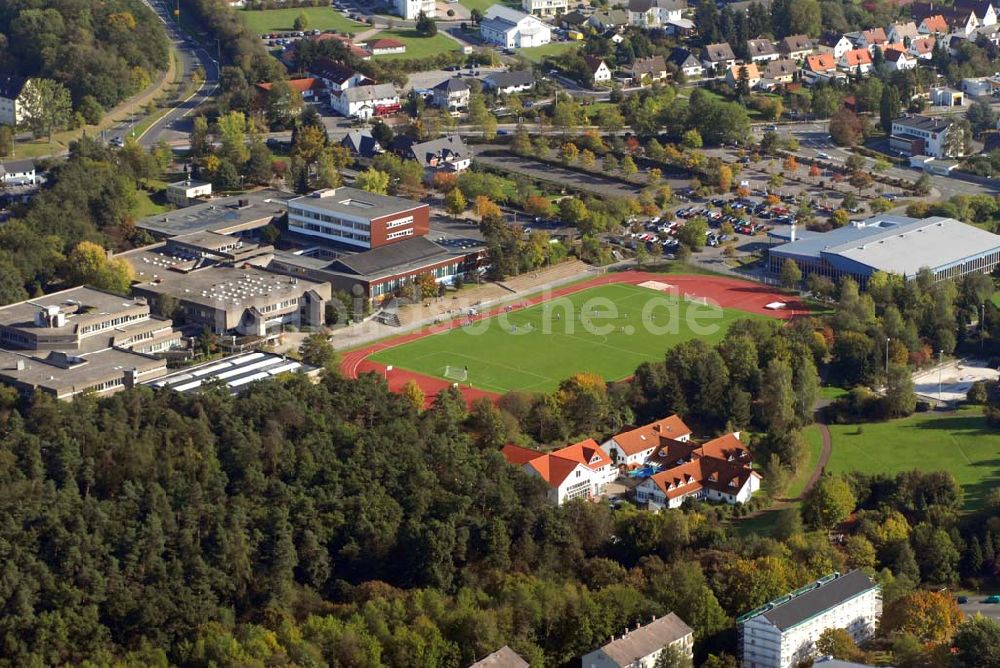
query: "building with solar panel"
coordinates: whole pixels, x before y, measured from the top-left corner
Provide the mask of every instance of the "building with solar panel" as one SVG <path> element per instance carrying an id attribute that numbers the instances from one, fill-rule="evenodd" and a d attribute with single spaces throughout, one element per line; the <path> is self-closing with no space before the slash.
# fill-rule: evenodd
<path id="1" fill-rule="evenodd" d="M 960 277 L 972 273 L 991 273 L 1000 262 L 1000 236 L 951 218 L 937 217 L 918 219 L 901 216 L 886 215 L 869 218 L 829 232 L 796 231 L 794 225 L 789 235 L 771 234 L 772 240 L 787 241 L 768 250 L 768 270 L 777 275 L 787 259 L 793 260 L 805 275 L 818 274 L 834 280 L 849 276 L 864 286 L 871 275 L 878 271 L 899 275 L 911 281 L 922 268 L 927 268 L 939 279 Z"/>

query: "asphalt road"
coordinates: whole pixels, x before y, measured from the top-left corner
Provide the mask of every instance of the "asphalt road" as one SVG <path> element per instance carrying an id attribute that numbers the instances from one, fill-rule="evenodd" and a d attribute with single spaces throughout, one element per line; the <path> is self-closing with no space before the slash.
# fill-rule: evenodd
<path id="1" fill-rule="evenodd" d="M 974 597 L 970 597 L 970 602 L 965 604 L 958 604 L 958 607 L 967 615 L 972 615 L 978 613 L 1000 622 L 1000 604 L 985 604 L 980 601 L 986 596 Z"/>
<path id="2" fill-rule="evenodd" d="M 179 56 L 180 66 L 179 81 L 190 81 L 196 68 L 200 65 L 205 73 L 205 79 L 199 88 L 185 100 L 179 102 L 138 137 L 139 143 L 145 147 L 153 146 L 162 139 L 168 141 L 185 138 L 189 135 L 192 125 L 191 112 L 212 97 L 217 91 L 219 79 L 219 64 L 205 48 L 180 30 L 172 20 L 166 0 L 152 0 L 147 4 L 165 25 L 168 34 Z M 124 138 L 132 129 L 128 127 L 115 129 L 111 136 Z"/>

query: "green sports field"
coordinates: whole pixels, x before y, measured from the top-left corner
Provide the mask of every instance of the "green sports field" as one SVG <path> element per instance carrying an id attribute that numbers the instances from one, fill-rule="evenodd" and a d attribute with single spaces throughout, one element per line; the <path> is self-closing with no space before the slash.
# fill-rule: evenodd
<path id="1" fill-rule="evenodd" d="M 965 490 L 965 510 L 979 509 L 988 491 L 1000 484 L 1000 433 L 988 427 L 979 407 L 968 407 L 952 413 L 918 413 L 906 418 L 882 423 L 864 424 L 859 435 L 857 425 L 830 425 L 833 451 L 827 470 L 832 473 L 843 473 L 855 470 L 871 473 L 894 473 L 911 470 L 931 471 L 946 470 L 951 472 Z"/>
<path id="2" fill-rule="evenodd" d="M 741 318 L 759 318 L 763 316 L 676 299 L 653 290 L 624 284 L 612 284 L 588 289 L 522 310 L 518 310 L 381 351 L 371 356 L 372 361 L 444 379 L 446 366 L 461 369 L 468 368 L 468 383 L 479 389 L 500 393 L 513 390 L 553 391 L 563 379 L 577 372 L 595 372 L 610 381 L 626 378 L 643 362 L 662 359 L 667 350 L 680 342 L 699 337 L 711 342 L 720 340 L 731 323 Z"/>

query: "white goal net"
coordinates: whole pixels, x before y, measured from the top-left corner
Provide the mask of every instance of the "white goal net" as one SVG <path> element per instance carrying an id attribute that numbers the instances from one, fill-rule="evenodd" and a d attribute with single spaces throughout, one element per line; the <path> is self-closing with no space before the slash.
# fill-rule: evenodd
<path id="1" fill-rule="evenodd" d="M 451 365 L 445 367 L 444 377 L 453 380 L 462 382 L 467 381 L 468 375 L 468 371 L 466 367 L 450 366 Z"/>

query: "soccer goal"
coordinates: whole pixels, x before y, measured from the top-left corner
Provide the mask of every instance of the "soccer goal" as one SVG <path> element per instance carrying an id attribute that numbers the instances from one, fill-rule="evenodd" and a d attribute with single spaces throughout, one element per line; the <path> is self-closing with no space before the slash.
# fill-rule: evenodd
<path id="1" fill-rule="evenodd" d="M 467 381 L 468 375 L 467 367 L 460 367 L 447 365 L 445 368 L 444 377 L 453 380 L 461 382 Z"/>

